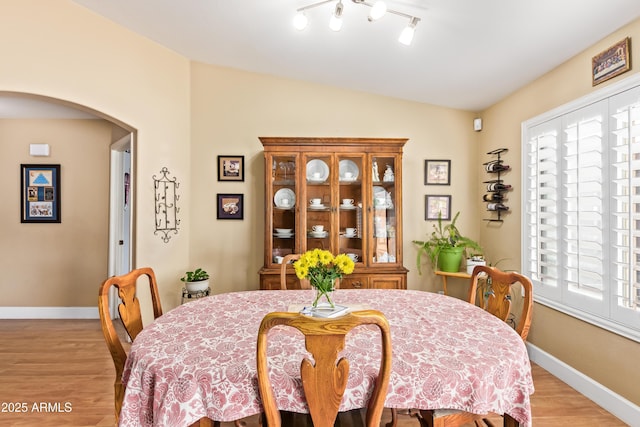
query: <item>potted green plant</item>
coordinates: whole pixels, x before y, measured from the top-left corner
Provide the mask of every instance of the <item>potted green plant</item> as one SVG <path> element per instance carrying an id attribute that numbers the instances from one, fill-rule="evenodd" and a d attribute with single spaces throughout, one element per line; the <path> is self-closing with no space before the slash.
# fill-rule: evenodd
<path id="1" fill-rule="evenodd" d="M 445 225 L 440 214 L 429 239 L 424 241 L 414 240 L 413 243 L 418 245 L 417 264 L 418 270 L 421 274 L 421 263 L 422 255 L 426 254 L 429 258 L 434 269 L 447 272 L 458 272 L 463 256 L 468 251 L 474 250 L 474 255 L 482 254 L 482 250 L 481 246 L 473 240 L 462 235 L 455 224 L 461 212 L 457 212 L 453 219 L 450 223 Z"/>
<path id="2" fill-rule="evenodd" d="M 187 292 L 191 293 L 204 291 L 209 288 L 209 275 L 204 269 L 198 268 L 193 271 L 187 271 L 183 277 L 179 280 L 184 281 Z"/>

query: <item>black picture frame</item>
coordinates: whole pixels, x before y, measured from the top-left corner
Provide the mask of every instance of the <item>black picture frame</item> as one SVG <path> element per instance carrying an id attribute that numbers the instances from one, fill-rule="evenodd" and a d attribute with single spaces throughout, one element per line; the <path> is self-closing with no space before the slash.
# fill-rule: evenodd
<path id="1" fill-rule="evenodd" d="M 217 158 L 218 160 L 218 181 L 229 181 L 244 182 L 244 156 L 219 155 Z"/>
<path id="2" fill-rule="evenodd" d="M 21 223 L 61 223 L 61 201 L 60 168 L 60 164 L 21 164 L 21 205 Z"/>
<path id="3" fill-rule="evenodd" d="M 217 193 L 217 219 L 226 220 L 242 220 L 244 216 L 244 194 L 232 194 L 224 193 L 226 194 Z"/>
<path id="4" fill-rule="evenodd" d="M 442 220 L 451 220 L 451 207 L 452 195 L 426 195 L 425 200 L 425 220 L 438 220 L 441 212 L 442 215 Z"/>
<path id="5" fill-rule="evenodd" d="M 451 181 L 451 160 L 425 160 L 424 175 L 425 185 L 450 185 Z"/>

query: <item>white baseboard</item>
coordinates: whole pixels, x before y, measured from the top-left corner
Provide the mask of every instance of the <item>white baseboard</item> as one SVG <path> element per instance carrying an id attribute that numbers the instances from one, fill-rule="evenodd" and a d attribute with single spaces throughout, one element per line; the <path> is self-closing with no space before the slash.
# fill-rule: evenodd
<path id="1" fill-rule="evenodd" d="M 542 350 L 534 345 L 526 343 L 530 360 L 549 372 L 621 420 L 633 427 L 640 427 L 640 406 L 636 405 L 628 400 L 558 359 Z"/>
<path id="2" fill-rule="evenodd" d="M 97 307 L 0 307 L 0 319 L 99 319 Z"/>

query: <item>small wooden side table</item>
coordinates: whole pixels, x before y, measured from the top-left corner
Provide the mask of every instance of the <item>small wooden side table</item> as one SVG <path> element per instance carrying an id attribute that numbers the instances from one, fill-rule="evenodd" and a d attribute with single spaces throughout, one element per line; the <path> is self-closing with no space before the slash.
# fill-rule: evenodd
<path id="1" fill-rule="evenodd" d="M 206 290 L 190 293 L 187 291 L 186 287 L 182 289 L 182 304 L 192 299 L 196 299 L 208 296 L 210 295 L 210 288 L 207 288 Z"/>
<path id="2" fill-rule="evenodd" d="M 470 279 L 472 275 L 465 273 L 467 272 L 453 272 L 435 271 L 435 274 L 440 276 L 442 277 L 444 294 L 447 295 L 447 279 L 448 277 L 452 277 L 466 279 Z"/>

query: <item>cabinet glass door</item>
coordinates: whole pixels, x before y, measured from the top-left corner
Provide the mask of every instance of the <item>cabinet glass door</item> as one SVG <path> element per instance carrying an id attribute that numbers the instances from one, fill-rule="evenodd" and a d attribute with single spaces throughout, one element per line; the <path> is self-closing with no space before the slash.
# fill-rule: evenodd
<path id="1" fill-rule="evenodd" d="M 363 246 L 363 202 L 364 204 L 362 187 L 363 179 L 363 156 L 342 156 L 338 158 L 338 207 L 337 211 L 339 236 L 338 239 L 338 253 L 347 253 L 356 263 L 360 263 L 364 261 Z"/>
<path id="2" fill-rule="evenodd" d="M 273 263 L 280 264 L 284 256 L 292 253 L 296 253 L 295 238 L 295 233 L 297 224 L 296 211 L 295 207 L 300 202 L 298 192 L 296 186 L 296 170 L 298 166 L 297 161 L 298 157 L 295 155 L 274 155 L 271 159 L 272 170 L 271 173 L 271 194 L 273 195 L 272 206 L 272 230 L 267 230 L 267 232 L 272 234 L 271 254 Z"/>
<path id="3" fill-rule="evenodd" d="M 396 210 L 397 201 L 395 180 L 396 162 L 396 156 L 378 156 L 372 158 L 372 194 L 370 224 L 369 230 L 372 236 L 370 252 L 373 264 L 392 263 L 396 262 L 398 255 L 396 232 L 398 221 Z"/>
<path id="4" fill-rule="evenodd" d="M 304 157 L 305 165 L 306 199 L 299 202 L 305 204 L 304 208 L 306 212 L 306 250 L 318 248 L 326 250 L 332 250 L 331 241 L 334 231 L 332 228 L 332 213 L 335 209 L 334 202 L 332 195 L 332 156 L 320 154 L 316 155 L 310 154 Z"/>

